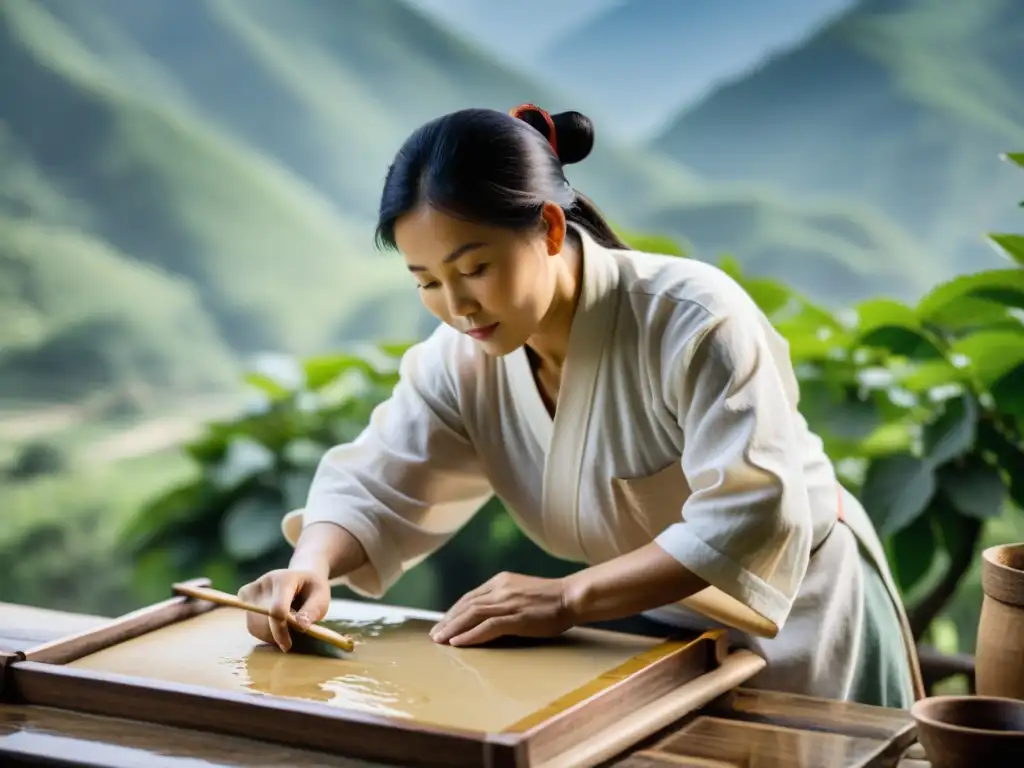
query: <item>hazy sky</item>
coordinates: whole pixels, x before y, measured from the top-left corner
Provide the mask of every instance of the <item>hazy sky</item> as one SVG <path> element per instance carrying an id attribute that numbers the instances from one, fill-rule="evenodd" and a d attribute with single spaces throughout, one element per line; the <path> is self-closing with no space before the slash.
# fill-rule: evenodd
<path id="1" fill-rule="evenodd" d="M 562 83 L 580 102 L 576 105 L 617 133 L 634 139 L 651 135 L 682 108 L 726 81 L 750 70 L 776 50 L 797 44 L 826 18 L 849 6 L 853 0 L 408 0 L 461 32 L 510 66 L 542 78 L 551 66 L 561 73 Z M 648 72 L 672 72 L 658 83 L 636 81 Z M 587 32 L 570 36 L 563 51 L 549 48 L 575 29 Z M 543 50 L 547 55 L 539 69 L 533 61 Z"/>
<path id="2" fill-rule="evenodd" d="M 564 31 L 612 6 L 619 4 L 623 0 L 409 0 L 412 4 L 439 16 L 451 25 L 471 34 L 487 47 L 521 66 L 525 57 L 535 54 L 559 37 Z"/>

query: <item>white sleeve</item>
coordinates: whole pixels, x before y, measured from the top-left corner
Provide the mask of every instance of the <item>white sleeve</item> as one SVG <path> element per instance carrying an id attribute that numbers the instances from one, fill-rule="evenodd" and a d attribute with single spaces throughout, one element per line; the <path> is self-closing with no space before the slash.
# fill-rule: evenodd
<path id="1" fill-rule="evenodd" d="M 692 492 L 682 508 L 683 521 L 666 528 L 656 539 L 659 545 L 701 578 L 781 629 L 788 616 L 809 563 L 812 531 L 809 498 L 803 472 L 804 442 L 793 412 L 799 395 L 784 341 L 750 311 L 739 310 L 736 315 L 712 321 L 697 337 L 686 340 L 666 358 L 665 396 L 684 434 L 681 465 Z"/>
<path id="2" fill-rule="evenodd" d="M 455 386 L 456 351 L 437 334 L 407 350 L 400 365 L 399 382 L 389 398 L 375 408 L 364 431 L 352 442 L 332 447 L 323 457 L 312 482 L 305 509 L 290 513 L 283 522 L 284 537 L 294 546 L 303 526 L 327 520 L 343 527 L 361 542 L 368 555 L 368 564 L 338 580 L 364 596 L 381 597 L 401 575 L 442 546 L 469 521 L 493 493 L 464 427 Z"/>

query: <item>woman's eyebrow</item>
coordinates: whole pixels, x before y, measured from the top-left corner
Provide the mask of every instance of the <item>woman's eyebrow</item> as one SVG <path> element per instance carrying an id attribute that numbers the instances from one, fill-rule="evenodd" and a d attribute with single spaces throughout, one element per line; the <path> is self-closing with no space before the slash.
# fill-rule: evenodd
<path id="1" fill-rule="evenodd" d="M 482 241 L 474 241 L 461 245 L 444 258 L 444 263 L 449 263 L 457 259 L 466 253 L 484 246 L 488 243 Z M 418 265 L 410 264 L 408 267 L 409 271 L 414 272 L 426 271 L 425 267 Z"/>

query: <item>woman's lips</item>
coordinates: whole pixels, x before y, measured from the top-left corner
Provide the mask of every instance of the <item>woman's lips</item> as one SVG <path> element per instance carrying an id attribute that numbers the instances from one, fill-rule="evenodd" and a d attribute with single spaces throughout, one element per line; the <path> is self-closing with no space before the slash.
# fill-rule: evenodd
<path id="1" fill-rule="evenodd" d="M 479 340 L 484 340 L 493 334 L 499 323 L 493 323 L 491 325 L 479 328 L 471 329 L 465 332 L 473 338 Z"/>

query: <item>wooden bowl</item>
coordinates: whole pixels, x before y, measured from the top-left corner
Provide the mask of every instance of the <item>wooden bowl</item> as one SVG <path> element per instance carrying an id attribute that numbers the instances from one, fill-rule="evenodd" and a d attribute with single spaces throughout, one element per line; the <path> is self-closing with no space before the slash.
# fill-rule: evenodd
<path id="1" fill-rule="evenodd" d="M 934 768 L 965 768 L 988 764 L 992 766 L 1001 765 L 1024 766 L 1024 701 L 1009 698 L 974 696 L 935 696 L 920 700 L 911 707 L 911 713 L 916 723 L 918 738 Z"/>

